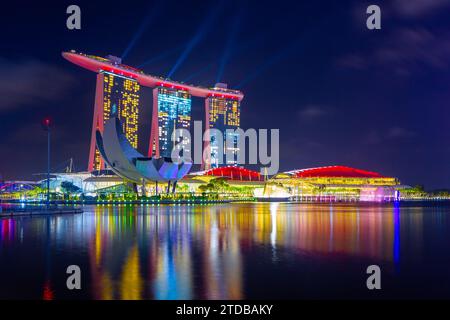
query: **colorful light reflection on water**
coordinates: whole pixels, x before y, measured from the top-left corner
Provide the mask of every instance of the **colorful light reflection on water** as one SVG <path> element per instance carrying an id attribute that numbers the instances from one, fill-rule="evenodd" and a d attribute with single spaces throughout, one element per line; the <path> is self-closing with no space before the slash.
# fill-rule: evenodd
<path id="1" fill-rule="evenodd" d="M 403 207 L 387 205 L 254 203 L 198 206 L 89 206 L 82 215 L 4 219 L 0 219 L 0 297 L 50 299 L 57 298 L 110 299 L 234 299 L 257 298 L 387 297 L 427 296 L 450 297 L 450 211 L 447 205 L 433 207 L 417 205 Z M 376 296 L 365 289 L 365 268 L 372 263 L 382 265 L 384 290 Z M 68 291 L 65 287 L 66 278 L 65 269 L 69 264 L 78 264 L 82 270 L 82 291 Z M 430 285 L 431 293 L 416 289 L 413 278 L 417 285 L 422 283 Z"/>

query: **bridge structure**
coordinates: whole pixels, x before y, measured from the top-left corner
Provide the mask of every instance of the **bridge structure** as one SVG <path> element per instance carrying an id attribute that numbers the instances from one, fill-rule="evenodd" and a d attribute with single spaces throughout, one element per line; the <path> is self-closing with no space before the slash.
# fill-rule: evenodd
<path id="1" fill-rule="evenodd" d="M 176 81 L 162 77 L 146 74 L 142 70 L 123 64 L 120 58 L 112 56 L 102 57 L 80 53 L 73 51 L 61 53 L 64 58 L 74 64 L 91 71 L 97 73 L 95 100 L 89 155 L 88 171 L 102 170 L 106 167 L 96 145 L 96 130 L 103 132 L 105 121 L 109 119 L 111 114 L 116 113 L 124 123 L 124 132 L 134 148 L 137 148 L 137 134 L 139 107 L 139 98 L 140 86 L 153 88 L 153 100 L 150 139 L 148 151 L 148 156 L 157 158 L 170 156 L 171 144 L 170 138 L 174 128 L 190 129 L 191 96 L 204 98 L 205 119 L 204 129 L 213 128 L 221 130 L 238 128 L 240 124 L 240 103 L 244 97 L 241 91 L 228 89 L 226 84 L 216 84 L 213 88 L 208 88 Z M 211 137 L 204 136 L 203 151 L 206 156 L 202 161 L 202 169 L 207 170 L 215 166 L 211 159 L 215 157 L 214 145 L 211 145 Z M 238 144 L 236 138 L 235 145 L 229 146 L 237 156 Z M 115 89 L 120 84 L 119 90 Z M 226 165 L 234 165 L 233 162 Z"/>

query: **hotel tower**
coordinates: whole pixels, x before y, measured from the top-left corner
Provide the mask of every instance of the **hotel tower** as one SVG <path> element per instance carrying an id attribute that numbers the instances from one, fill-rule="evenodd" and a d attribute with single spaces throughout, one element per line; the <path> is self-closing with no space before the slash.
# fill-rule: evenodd
<path id="1" fill-rule="evenodd" d="M 239 151 L 239 136 L 233 131 L 240 127 L 240 100 L 233 97 L 219 96 L 210 96 L 205 101 L 205 111 L 206 128 L 219 130 L 222 134 L 223 138 L 223 150 L 219 150 L 220 146 L 217 138 L 213 135 L 210 136 L 210 144 L 205 143 L 205 149 L 209 148 L 210 160 L 203 164 L 203 169 L 216 168 L 223 165 L 230 166 L 237 165 L 237 158 Z M 227 84 L 217 83 L 214 88 L 223 90 L 227 90 Z M 226 158 L 226 154 L 232 155 L 232 157 Z M 228 129 L 230 132 L 226 133 Z"/>
<path id="2" fill-rule="evenodd" d="M 149 148 L 149 156 L 162 157 L 171 157 L 171 153 L 174 145 L 172 137 L 176 129 L 183 129 L 190 130 L 191 120 L 191 96 L 188 91 L 180 89 L 175 89 L 162 85 L 153 89 L 153 105 L 152 124 Z M 184 138 L 182 147 L 184 151 L 190 153 L 190 140 Z"/>
<path id="3" fill-rule="evenodd" d="M 123 125 L 123 130 L 134 148 L 138 148 L 138 129 L 140 93 L 141 87 L 148 87 L 153 89 L 153 100 L 150 138 L 148 152 L 149 157 L 170 157 L 174 144 L 172 136 L 176 128 L 190 130 L 191 118 L 192 97 L 204 98 L 205 116 L 205 129 L 218 129 L 224 134 L 223 149 L 221 151 L 219 142 L 213 134 L 210 141 L 205 141 L 203 146 L 205 157 L 202 162 L 202 169 L 206 170 L 223 165 L 236 165 L 239 148 L 238 144 L 239 138 L 235 133 L 229 133 L 226 137 L 226 129 L 239 129 L 240 121 L 240 103 L 244 97 L 242 91 L 228 89 L 226 84 L 217 83 L 212 89 L 183 83 L 160 77 L 147 74 L 140 70 L 122 63 L 121 59 L 113 56 L 101 57 L 71 51 L 62 53 L 63 57 L 69 61 L 84 68 L 97 73 L 97 79 L 94 111 L 88 167 L 89 172 L 106 168 L 96 147 L 96 130 L 103 132 L 104 122 L 113 115 L 117 115 Z M 189 139 L 183 138 L 183 149 L 188 152 L 190 143 Z M 225 154 L 232 154 L 231 158 L 226 159 Z M 225 156 L 220 160 L 221 154 Z"/>
<path id="4" fill-rule="evenodd" d="M 121 121 L 123 131 L 133 147 L 137 149 L 138 143 L 138 126 L 139 110 L 140 86 L 138 82 L 134 79 L 112 73 L 105 71 L 97 73 L 97 79 L 96 92 L 93 123 L 92 128 L 88 167 L 88 171 L 92 171 L 105 169 L 105 165 L 96 146 L 95 139 L 95 133 L 97 129 L 103 130 L 104 122 L 109 119 L 112 115 L 117 115 Z M 120 64 L 120 58 L 110 56 L 107 58 Z"/>

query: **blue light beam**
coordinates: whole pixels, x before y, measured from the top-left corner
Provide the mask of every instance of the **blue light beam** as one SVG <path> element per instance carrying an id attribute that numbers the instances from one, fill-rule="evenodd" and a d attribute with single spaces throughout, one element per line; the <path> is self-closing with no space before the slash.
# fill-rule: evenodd
<path id="1" fill-rule="evenodd" d="M 238 89 L 240 89 L 256 78 L 261 74 L 277 63 L 281 61 L 297 50 L 297 40 L 295 42 L 266 60 L 266 62 L 262 64 L 258 67 L 251 73 L 250 73 L 242 80 L 240 84 L 235 87 Z"/>
<path id="2" fill-rule="evenodd" d="M 245 44 L 240 46 L 237 49 L 236 47 L 231 50 L 229 58 L 231 58 L 238 55 L 238 54 L 242 54 L 249 50 L 258 46 L 261 45 L 262 41 L 264 38 L 263 36 L 259 36 L 249 41 L 245 42 Z M 210 63 L 210 64 L 191 74 L 186 78 L 182 81 L 185 82 L 189 81 L 207 71 L 214 65 L 214 63 Z"/>
<path id="3" fill-rule="evenodd" d="M 187 83 L 187 81 L 189 81 L 203 73 L 209 70 L 213 65 L 213 63 L 211 63 L 209 64 L 197 71 L 193 73 L 184 79 L 183 82 Z"/>
<path id="4" fill-rule="evenodd" d="M 144 66 L 154 63 L 163 59 L 177 52 L 182 49 L 182 46 L 178 46 L 178 47 L 173 48 L 165 51 L 156 56 L 153 57 L 147 60 L 143 63 L 138 66 L 138 68 L 142 68 Z"/>
<path id="5" fill-rule="evenodd" d="M 124 51 L 121 57 L 123 61 L 126 57 L 127 57 L 131 50 L 135 45 L 149 25 L 155 18 L 159 13 L 161 8 L 161 3 L 159 0 L 158 2 L 152 6 L 144 20 L 142 22 L 137 31 L 134 35 L 133 37 Z"/>
<path id="6" fill-rule="evenodd" d="M 242 9 L 238 14 L 236 14 L 233 20 L 233 22 L 231 26 L 231 29 L 228 35 L 225 48 L 220 60 L 219 65 L 215 83 L 219 83 L 222 79 L 225 67 L 230 57 L 233 50 L 233 45 L 235 41 L 236 35 L 239 28 L 241 22 L 241 18 L 243 11 Z"/>
<path id="7" fill-rule="evenodd" d="M 277 53 L 268 59 L 262 64 L 258 67 L 252 72 L 247 75 L 235 89 L 240 89 L 255 79 L 274 65 L 278 63 L 297 51 L 299 48 L 299 44 L 303 43 L 307 43 L 313 35 L 318 39 L 322 39 L 321 38 L 320 34 L 310 32 L 306 29 L 301 32 L 301 34 L 293 42 L 282 50 Z M 329 21 L 321 19 L 316 22 L 315 28 L 323 32 L 328 29 Z"/>
<path id="8" fill-rule="evenodd" d="M 172 76 L 187 58 L 196 45 L 200 42 L 210 28 L 216 17 L 220 9 L 223 5 L 223 0 L 217 6 L 213 7 L 211 11 L 207 14 L 205 19 L 200 26 L 193 38 L 189 42 L 186 47 L 177 60 L 175 64 L 170 71 L 167 76 L 167 78 L 171 78 Z"/>

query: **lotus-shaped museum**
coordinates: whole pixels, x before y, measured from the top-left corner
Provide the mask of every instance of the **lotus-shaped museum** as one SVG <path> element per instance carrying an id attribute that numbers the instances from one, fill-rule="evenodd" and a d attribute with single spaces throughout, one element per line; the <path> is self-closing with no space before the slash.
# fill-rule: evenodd
<path id="1" fill-rule="evenodd" d="M 105 122 L 104 127 L 103 134 L 97 130 L 96 135 L 96 140 L 97 146 L 102 158 L 117 175 L 133 183 L 145 183 L 146 181 L 161 182 L 175 183 L 186 175 L 192 167 L 192 163 L 179 160 L 175 162 L 170 158 L 162 158 L 146 157 L 133 148 L 123 132 L 120 121 L 117 117 L 113 117 Z"/>

